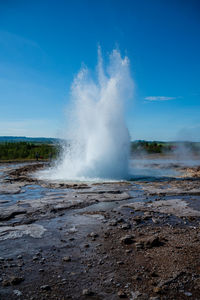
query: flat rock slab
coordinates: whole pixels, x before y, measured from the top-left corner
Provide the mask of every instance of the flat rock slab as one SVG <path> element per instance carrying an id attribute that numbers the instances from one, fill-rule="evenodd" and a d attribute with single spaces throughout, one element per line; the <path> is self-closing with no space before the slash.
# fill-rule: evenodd
<path id="1" fill-rule="evenodd" d="M 189 207 L 186 201 L 179 199 L 172 199 L 168 200 L 164 200 L 156 201 L 152 203 L 138 202 L 127 204 L 120 207 L 127 207 L 132 208 L 138 211 L 147 211 L 163 213 L 176 215 L 176 216 L 180 217 L 189 216 L 200 216 L 200 211 L 196 210 L 193 209 Z"/>
<path id="2" fill-rule="evenodd" d="M 36 224 L 30 224 L 28 225 L 11 226 L 4 226 L 0 227 L 0 241 L 2 241 L 8 239 L 13 239 L 20 238 L 24 235 L 28 235 L 34 238 L 41 238 L 44 233 L 46 230 L 43 226 Z"/>
<path id="3" fill-rule="evenodd" d="M 17 194 L 21 192 L 21 185 L 13 183 L 14 184 L 0 184 L 0 194 Z"/>

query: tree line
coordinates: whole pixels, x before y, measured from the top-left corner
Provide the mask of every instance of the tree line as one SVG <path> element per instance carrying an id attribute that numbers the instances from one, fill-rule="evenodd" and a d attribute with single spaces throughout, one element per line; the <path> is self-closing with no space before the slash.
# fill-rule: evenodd
<path id="1" fill-rule="evenodd" d="M 4 143 L 0 143 L 0 160 L 7 160 L 34 159 L 38 158 L 39 159 L 51 159 L 55 158 L 58 154 L 59 150 L 59 146 L 57 145 L 43 143 L 39 144 L 30 143 L 26 142 L 6 142 Z"/>

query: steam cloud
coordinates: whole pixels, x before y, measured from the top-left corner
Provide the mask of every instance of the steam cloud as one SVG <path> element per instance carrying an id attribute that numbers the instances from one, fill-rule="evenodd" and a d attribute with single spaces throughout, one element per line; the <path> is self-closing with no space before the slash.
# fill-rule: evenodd
<path id="1" fill-rule="evenodd" d="M 71 107 L 68 130 L 66 136 L 69 141 L 70 146 L 65 145 L 61 157 L 53 169 L 43 172 L 41 176 L 46 179 L 61 180 L 88 180 L 100 178 L 103 179 L 125 179 L 128 175 L 128 171 L 130 140 L 129 133 L 125 123 L 124 110 L 126 100 L 132 96 L 133 86 L 133 82 L 130 75 L 129 60 L 127 57 L 122 58 L 119 51 L 113 50 L 109 56 L 109 60 L 106 68 L 103 67 L 103 61 L 100 48 L 98 48 L 98 60 L 96 80 L 92 78 L 89 70 L 85 67 L 83 67 L 73 81 L 71 88 Z"/>

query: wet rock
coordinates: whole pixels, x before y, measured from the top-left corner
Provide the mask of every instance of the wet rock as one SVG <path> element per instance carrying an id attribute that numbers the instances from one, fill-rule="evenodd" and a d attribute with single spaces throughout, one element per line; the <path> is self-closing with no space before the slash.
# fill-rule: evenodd
<path id="1" fill-rule="evenodd" d="M 1 184 L 0 191 L 1 194 L 16 194 L 20 193 L 21 189 L 19 185 L 15 183 L 11 184 Z"/>
<path id="2" fill-rule="evenodd" d="M 160 293 L 162 289 L 160 288 L 162 287 L 157 286 L 156 287 L 155 286 L 153 290 L 154 292 L 155 293 Z"/>
<path id="3" fill-rule="evenodd" d="M 10 264 L 10 267 L 17 267 L 17 264 Z"/>
<path id="4" fill-rule="evenodd" d="M 148 238 L 145 242 L 145 247 L 148 248 L 158 247 L 163 245 L 164 244 L 162 240 L 161 242 L 161 240 L 158 236 L 156 237 L 152 237 Z"/>
<path id="5" fill-rule="evenodd" d="M 41 258 L 40 263 L 40 264 L 44 264 L 45 262 L 45 258 Z"/>
<path id="6" fill-rule="evenodd" d="M 99 262 L 99 265 L 103 265 L 104 263 L 103 259 L 102 261 L 101 259 Z"/>
<path id="7" fill-rule="evenodd" d="M 71 261 L 71 257 L 70 256 L 66 256 L 61 259 L 65 262 L 70 262 Z"/>
<path id="8" fill-rule="evenodd" d="M 2 282 L 2 286 L 6 287 L 11 285 L 10 281 L 8 280 L 3 280 Z"/>
<path id="9" fill-rule="evenodd" d="M 142 294 L 138 291 L 133 291 L 135 292 L 131 292 L 131 297 L 132 295 L 131 299 L 134 300 L 138 299 Z"/>
<path id="10" fill-rule="evenodd" d="M 132 249 L 127 249 L 125 252 L 129 254 L 130 253 L 132 252 Z"/>
<path id="11" fill-rule="evenodd" d="M 18 215 L 23 214 L 24 214 L 28 211 L 27 210 L 18 208 L 19 207 L 9 207 L 11 208 L 4 209 L 4 211 L 0 213 L 0 221 L 6 221 L 11 219 Z"/>
<path id="12" fill-rule="evenodd" d="M 154 271 L 149 275 L 152 277 L 159 277 L 159 275 Z"/>
<path id="13" fill-rule="evenodd" d="M 163 239 L 162 242 L 160 238 L 161 237 L 155 236 L 157 237 L 153 236 L 152 237 L 148 237 L 144 239 L 142 239 L 135 243 L 136 249 L 149 249 L 154 247 L 158 247 L 164 245 Z"/>
<path id="14" fill-rule="evenodd" d="M 28 224 L 30 225 L 26 225 L 8 226 L 4 226 L 0 227 L 0 241 L 2 240 L 19 238 L 23 236 L 24 235 L 29 235 L 34 238 L 41 238 L 44 233 L 46 230 L 43 226 L 36 224 Z"/>
<path id="15" fill-rule="evenodd" d="M 110 221 L 108 225 L 111 226 L 117 226 L 117 221 L 115 220 L 111 220 L 113 221 Z"/>
<path id="16" fill-rule="evenodd" d="M 133 244 L 134 242 L 134 237 L 131 235 L 127 235 L 123 237 L 120 239 L 120 241 L 121 243 L 127 245 Z"/>
<path id="17" fill-rule="evenodd" d="M 13 290 L 14 295 L 19 297 L 20 296 L 22 295 L 22 292 L 18 290 Z"/>
<path id="18" fill-rule="evenodd" d="M 184 295 L 188 297 L 191 297 L 192 295 L 192 293 L 190 292 L 186 292 L 188 291 L 184 292 Z"/>
<path id="19" fill-rule="evenodd" d="M 52 288 L 48 285 L 44 285 L 40 286 L 40 289 L 46 291 L 50 291 L 51 289 Z"/>
<path id="20" fill-rule="evenodd" d="M 32 260 L 35 261 L 37 261 L 39 258 L 37 256 L 33 256 Z"/>
<path id="21" fill-rule="evenodd" d="M 123 224 L 121 227 L 122 229 L 127 230 L 131 228 L 131 225 L 129 224 Z"/>
<path id="22" fill-rule="evenodd" d="M 117 295 L 118 295 L 119 298 L 128 298 L 127 294 L 124 292 L 126 291 L 120 290 Z"/>
<path id="23" fill-rule="evenodd" d="M 135 245 L 136 249 L 139 250 L 144 248 L 144 243 L 140 241 L 138 242 L 136 242 Z"/>
<path id="24" fill-rule="evenodd" d="M 84 296 L 91 296 L 95 294 L 90 290 L 88 289 L 83 289 L 82 294 Z"/>
<path id="25" fill-rule="evenodd" d="M 9 257 L 11 258 L 6 258 L 6 261 L 13 261 L 13 258 Z"/>
<path id="26" fill-rule="evenodd" d="M 155 224 L 157 224 L 161 221 L 157 218 L 152 217 L 152 222 Z"/>
<path id="27" fill-rule="evenodd" d="M 78 232 L 77 228 L 74 226 L 66 231 L 71 234 Z"/>
<path id="28" fill-rule="evenodd" d="M 91 232 L 88 236 L 88 237 L 97 238 L 99 235 L 97 233 L 93 232 Z"/>
<path id="29" fill-rule="evenodd" d="M 137 223 L 135 224 L 140 224 L 142 221 L 142 217 L 138 216 L 136 216 L 132 219 Z"/>
<path id="30" fill-rule="evenodd" d="M 119 218 L 115 221 L 118 223 L 124 223 L 126 221 L 122 218 Z"/>
<path id="31" fill-rule="evenodd" d="M 18 277 L 14 276 L 10 278 L 10 283 L 13 285 L 17 285 L 21 283 L 23 280 L 24 282 L 24 278 L 22 277 Z"/>

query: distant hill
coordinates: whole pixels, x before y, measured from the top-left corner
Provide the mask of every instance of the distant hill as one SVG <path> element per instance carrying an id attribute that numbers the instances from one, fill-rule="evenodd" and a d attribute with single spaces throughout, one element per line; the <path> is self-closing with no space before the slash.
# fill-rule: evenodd
<path id="1" fill-rule="evenodd" d="M 40 137 L 34 138 L 30 137 L 16 136 L 0 136 L 0 143 L 7 142 L 23 142 L 40 143 L 46 143 L 50 144 L 53 143 L 57 143 L 61 140 L 60 139 L 54 138 L 48 138 Z"/>

